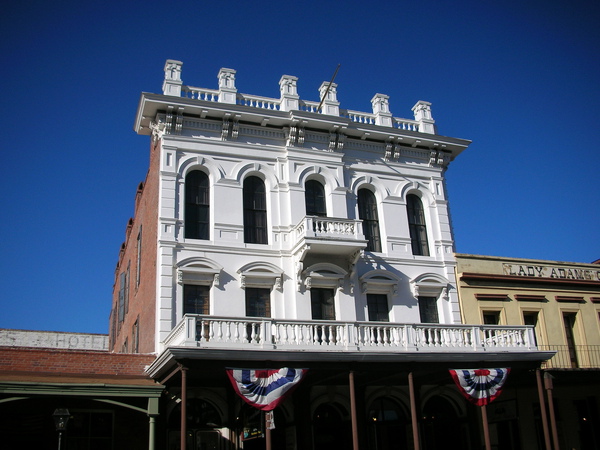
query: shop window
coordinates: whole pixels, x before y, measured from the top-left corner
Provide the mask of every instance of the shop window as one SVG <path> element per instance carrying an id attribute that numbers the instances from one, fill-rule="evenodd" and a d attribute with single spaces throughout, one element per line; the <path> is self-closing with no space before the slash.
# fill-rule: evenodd
<path id="1" fill-rule="evenodd" d="M 108 450 L 113 448 L 114 418 L 112 412 L 98 411 L 79 411 L 75 410 L 70 412 L 72 413 L 72 418 L 69 422 L 66 437 L 66 448 L 81 449 L 89 449 Z"/>
<path id="2" fill-rule="evenodd" d="M 319 182 L 315 180 L 308 180 L 305 185 L 305 196 L 306 216 L 314 216 L 325 217 L 327 216 L 326 209 L 325 194 L 323 185 Z"/>
<path id="3" fill-rule="evenodd" d="M 268 244 L 267 233 L 267 220 L 266 197 L 266 191 L 264 182 L 258 177 L 252 176 L 244 179 L 243 190 L 244 226 L 244 243 Z"/>
<path id="4" fill-rule="evenodd" d="M 360 189 L 358 192 L 358 200 L 359 218 L 363 223 L 363 230 L 365 237 L 368 241 L 366 250 L 374 252 L 381 252 L 381 239 L 378 219 L 377 204 L 375 196 L 369 189 Z"/>
<path id="5" fill-rule="evenodd" d="M 381 397 L 374 401 L 368 413 L 368 429 L 369 449 L 376 450 L 390 450 L 400 448 L 410 448 L 410 442 L 406 431 L 410 430 L 410 422 L 406 415 L 397 403 L 391 399 L 386 397 Z"/>
<path id="6" fill-rule="evenodd" d="M 413 255 L 430 256 L 428 244 L 426 224 L 423 206 L 420 198 L 413 194 L 407 195 L 407 207 L 409 227 L 412 251 Z"/>
<path id="7" fill-rule="evenodd" d="M 201 171 L 196 170 L 189 173 L 185 179 L 185 222 L 184 226 L 186 239 L 209 239 L 210 223 L 210 217 L 209 180 L 208 175 Z"/>

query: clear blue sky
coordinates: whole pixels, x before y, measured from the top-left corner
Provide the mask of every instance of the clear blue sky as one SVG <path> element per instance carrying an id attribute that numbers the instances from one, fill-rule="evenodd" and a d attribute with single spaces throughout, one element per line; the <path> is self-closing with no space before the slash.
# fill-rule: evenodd
<path id="1" fill-rule="evenodd" d="M 600 162 L 598 135 L 600 124 L 600 1 L 354 1 L 264 2 L 146 1 L 23 1 L 4 4 L 0 20 L 0 45 L 4 68 L 0 73 L 3 88 L 0 271 L 0 327 L 9 328 L 107 333 L 114 271 L 127 220 L 133 213 L 134 193 L 147 170 L 149 138 L 134 134 L 132 127 L 140 91 L 160 93 L 165 59 L 183 60 L 183 82 L 194 86 L 216 88 L 219 67 L 236 68 L 238 91 L 278 98 L 278 82 L 282 74 L 298 76 L 301 98 L 318 101 L 318 87 L 342 64 L 336 80 L 342 108 L 370 112 L 370 100 L 375 93 L 387 93 L 394 116 L 411 118 L 411 107 L 419 100 L 430 100 L 439 134 L 473 140 L 473 144 L 449 166 L 447 180 L 457 251 L 464 253 L 582 262 L 600 259 L 598 169 Z"/>

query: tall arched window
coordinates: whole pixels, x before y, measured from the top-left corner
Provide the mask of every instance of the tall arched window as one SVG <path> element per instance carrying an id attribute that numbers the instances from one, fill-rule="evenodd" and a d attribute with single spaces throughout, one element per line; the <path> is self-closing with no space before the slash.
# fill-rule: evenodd
<path id="1" fill-rule="evenodd" d="M 368 242 L 366 250 L 377 252 L 381 252 L 381 242 L 378 219 L 377 206 L 376 200 L 374 194 L 368 189 L 360 189 L 358 192 L 358 197 L 359 219 L 361 219 L 363 223 L 363 231 Z"/>
<path id="2" fill-rule="evenodd" d="M 308 180 L 305 185 L 305 194 L 306 216 L 314 216 L 325 217 L 327 216 L 326 209 L 324 188 L 322 184 L 315 180 Z"/>
<path id="3" fill-rule="evenodd" d="M 204 172 L 196 170 L 188 173 L 185 179 L 185 222 L 184 229 L 185 238 L 196 239 L 209 239 L 210 216 L 209 193 L 209 178 Z"/>
<path id="4" fill-rule="evenodd" d="M 426 224 L 424 211 L 422 203 L 419 197 L 413 194 L 407 195 L 407 207 L 409 227 L 412 250 L 413 255 L 430 256 L 428 244 Z"/>
<path id="5" fill-rule="evenodd" d="M 267 220 L 266 197 L 266 191 L 264 181 L 257 177 L 252 176 L 245 179 L 243 185 L 244 228 L 244 243 L 268 244 L 267 233 Z"/>

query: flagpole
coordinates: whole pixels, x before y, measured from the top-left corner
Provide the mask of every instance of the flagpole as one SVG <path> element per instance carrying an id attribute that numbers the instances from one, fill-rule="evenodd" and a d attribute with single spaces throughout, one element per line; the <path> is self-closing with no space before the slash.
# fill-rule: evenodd
<path id="1" fill-rule="evenodd" d="M 486 450 L 491 450 L 491 445 L 489 431 L 489 427 L 488 422 L 486 405 L 485 404 L 481 406 L 481 411 L 483 427 L 484 438 L 485 446 Z"/>

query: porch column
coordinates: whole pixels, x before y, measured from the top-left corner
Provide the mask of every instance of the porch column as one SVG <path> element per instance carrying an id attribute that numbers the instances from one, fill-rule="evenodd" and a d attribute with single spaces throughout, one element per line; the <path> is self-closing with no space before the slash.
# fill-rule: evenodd
<path id="1" fill-rule="evenodd" d="M 409 372 L 408 376 L 409 396 L 410 400 L 411 416 L 412 432 L 413 436 L 414 450 L 420 450 L 420 446 L 418 424 L 415 395 L 414 386 L 413 373 Z"/>
<path id="2" fill-rule="evenodd" d="M 148 398 L 148 406 L 149 428 L 149 445 L 148 450 L 155 450 L 155 445 L 156 423 L 156 417 L 159 413 L 159 398 Z"/>
<path id="3" fill-rule="evenodd" d="M 354 375 L 354 371 L 351 370 L 349 373 L 349 382 L 350 398 L 351 414 L 352 436 L 353 446 L 353 450 L 359 450 L 358 434 L 357 415 L 356 401 L 355 390 Z"/>
<path id="4" fill-rule="evenodd" d="M 187 368 L 180 364 L 181 378 L 181 432 L 180 440 L 181 438 L 180 450 L 186 450 L 187 424 L 187 419 L 186 421 L 187 413 Z"/>
<path id="5" fill-rule="evenodd" d="M 540 407 L 541 417 L 544 435 L 545 447 L 548 450 L 552 450 L 549 431 L 547 414 L 545 398 L 544 397 L 541 370 L 536 368 L 536 377 Z"/>
<path id="6" fill-rule="evenodd" d="M 546 372 L 544 375 L 544 382 L 545 388 L 547 392 L 549 413 L 550 417 L 550 421 L 552 430 L 552 434 L 554 446 L 554 450 L 560 450 L 559 444 L 557 428 L 555 414 L 554 410 L 552 390 L 553 390 L 553 376 Z"/>

